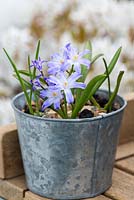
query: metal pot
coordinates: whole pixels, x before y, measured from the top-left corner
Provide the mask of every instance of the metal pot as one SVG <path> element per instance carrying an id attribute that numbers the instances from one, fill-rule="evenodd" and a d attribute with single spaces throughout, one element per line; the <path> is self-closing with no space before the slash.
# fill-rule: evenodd
<path id="1" fill-rule="evenodd" d="M 21 111 L 25 104 L 24 94 L 22 92 L 13 99 L 12 103 L 16 118 L 23 161 L 28 189 L 37 194 L 46 197 L 56 199 L 77 199 L 97 196 L 102 193 L 110 187 L 112 183 L 112 174 L 117 144 L 118 142 L 119 129 L 121 122 L 126 102 L 122 97 L 118 96 L 115 99 L 121 104 L 121 108 L 104 116 L 82 119 L 55 119 L 43 118 L 26 114 Z M 106 95 L 109 94 L 105 91 L 100 89 L 99 93 Z"/>

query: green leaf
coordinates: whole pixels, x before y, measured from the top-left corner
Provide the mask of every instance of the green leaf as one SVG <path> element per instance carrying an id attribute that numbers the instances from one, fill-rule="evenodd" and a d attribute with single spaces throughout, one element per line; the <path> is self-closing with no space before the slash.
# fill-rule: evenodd
<path id="1" fill-rule="evenodd" d="M 40 47 L 40 41 L 39 39 L 36 50 L 35 59 L 38 60 Z M 33 75 L 33 79 L 35 79 L 36 73 L 36 68 L 34 66 Z"/>
<path id="2" fill-rule="evenodd" d="M 83 91 L 81 96 L 76 103 L 73 111 L 72 114 L 71 118 L 76 118 L 78 114 L 78 113 L 86 103 L 93 95 L 97 90 L 98 88 L 98 86 L 96 86 L 96 83 L 105 78 L 107 76 L 104 74 L 100 75 L 99 75 L 93 78 L 88 84 L 84 91 Z"/>
<path id="3" fill-rule="evenodd" d="M 28 64 L 29 73 L 31 81 L 32 79 L 32 73 L 30 63 L 30 55 L 28 55 L 27 63 L 28 61 L 27 65 Z"/>
<path id="4" fill-rule="evenodd" d="M 5 49 L 3 49 L 5 53 L 13 68 L 20 83 L 22 89 L 25 95 L 26 100 L 28 104 L 29 109 L 31 114 L 33 114 L 33 110 L 30 102 L 29 97 L 24 84 L 20 75 L 15 64 L 10 57 Z"/>
<path id="5" fill-rule="evenodd" d="M 86 44 L 84 49 L 88 49 L 90 51 L 89 54 L 87 54 L 83 57 L 90 60 L 91 62 L 92 56 L 92 46 L 90 41 L 89 40 Z M 81 66 L 81 71 L 82 77 L 80 79 L 81 82 L 84 82 L 88 73 L 89 70 L 86 66 L 82 65 Z"/>
<path id="6" fill-rule="evenodd" d="M 21 79 L 23 83 L 26 87 L 26 89 L 31 89 L 32 87 L 32 85 L 27 81 L 21 77 Z M 13 74 L 14 77 L 18 80 L 19 80 L 16 74 Z"/>
<path id="7" fill-rule="evenodd" d="M 112 71 L 114 67 L 117 62 L 121 52 L 122 48 L 121 46 L 116 52 L 113 57 L 109 65 L 108 66 L 108 73 L 110 74 Z M 106 72 L 105 71 L 105 73 L 106 73 Z"/>
<path id="8" fill-rule="evenodd" d="M 104 55 L 104 54 L 101 53 L 101 54 L 96 55 L 91 61 L 90 65 L 92 65 L 96 60 Z"/>
<path id="9" fill-rule="evenodd" d="M 85 66 L 83 65 L 81 65 L 81 72 L 82 76 L 79 80 L 79 82 L 84 82 L 88 74 L 89 69 Z M 85 58 L 88 59 L 91 61 L 92 57 L 92 45 L 90 41 L 88 41 L 85 45 L 84 49 L 87 49 L 91 52 L 83 57 Z M 76 100 L 77 102 L 77 98 L 78 100 L 81 94 L 82 89 L 81 91 L 81 89 L 77 89 L 76 95 L 77 96 Z"/>
<path id="10" fill-rule="evenodd" d="M 112 94 L 108 102 L 105 106 L 104 108 L 105 110 L 109 110 L 109 107 L 111 107 L 114 100 L 117 95 L 119 89 L 120 83 L 122 79 L 124 72 L 125 71 L 120 71 L 119 75 L 118 76 L 116 86 L 113 93 Z"/>
<path id="11" fill-rule="evenodd" d="M 85 58 L 91 60 L 92 60 L 92 45 L 90 41 L 89 41 L 85 44 L 85 48 L 83 49 L 87 49 L 91 52 L 89 54 L 85 55 Z"/>
<path id="12" fill-rule="evenodd" d="M 28 61 L 27 59 L 29 72 L 30 78 L 31 81 L 32 79 L 32 72 L 30 64 L 30 55 L 28 55 Z M 31 87 L 30 96 L 30 101 L 32 104 L 32 97 L 33 91 Z"/>
<path id="13" fill-rule="evenodd" d="M 108 81 L 108 87 L 109 99 L 111 94 L 111 89 L 110 78 L 108 70 L 108 67 L 105 59 L 103 57 L 103 60 L 106 71 L 105 73 L 106 73 Z"/>
<path id="14" fill-rule="evenodd" d="M 36 61 L 37 60 L 39 56 L 40 46 L 40 41 L 39 39 L 37 46 L 35 57 Z"/>
<path id="15" fill-rule="evenodd" d="M 33 92 L 35 100 L 36 106 L 36 112 L 39 113 L 39 106 L 38 97 L 37 97 L 35 92 Z M 39 39 L 38 43 L 35 56 L 35 59 L 38 60 L 39 56 L 40 45 L 40 41 Z M 36 75 L 36 69 L 34 66 L 33 75 L 33 79 L 35 79 Z"/>
<path id="16" fill-rule="evenodd" d="M 24 70 L 18 70 L 19 74 L 22 74 L 29 77 L 30 75 L 28 71 Z"/>
<path id="17" fill-rule="evenodd" d="M 106 70 L 104 74 L 108 74 L 107 73 L 110 75 L 110 74 L 114 68 L 116 63 L 117 63 L 118 59 L 120 55 L 121 51 L 122 48 L 120 47 L 116 52 L 113 57 L 110 63 L 107 68 L 108 68 L 108 70 L 106 73 Z M 102 85 L 105 80 L 106 80 L 107 76 L 105 77 L 101 80 L 97 82 L 97 86 L 99 89 L 100 85 Z"/>

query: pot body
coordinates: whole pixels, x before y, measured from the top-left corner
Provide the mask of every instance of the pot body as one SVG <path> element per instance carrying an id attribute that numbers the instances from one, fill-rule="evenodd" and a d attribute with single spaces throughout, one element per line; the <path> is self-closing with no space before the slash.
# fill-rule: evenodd
<path id="1" fill-rule="evenodd" d="M 102 193 L 111 186 L 111 181 L 118 138 L 118 134 L 121 121 L 126 102 L 121 97 L 117 96 L 116 100 L 123 106 L 118 110 L 103 117 L 102 116 L 90 119 L 75 119 L 71 120 L 61 119 L 48 119 L 31 116 L 20 111 L 23 107 L 25 103 L 24 95 L 22 93 L 13 99 L 13 105 L 15 112 L 23 161 L 26 177 L 27 185 L 30 191 L 45 197 L 57 199 L 77 199 L 96 196 Z M 103 93 L 107 96 L 107 91 L 99 91 Z"/>

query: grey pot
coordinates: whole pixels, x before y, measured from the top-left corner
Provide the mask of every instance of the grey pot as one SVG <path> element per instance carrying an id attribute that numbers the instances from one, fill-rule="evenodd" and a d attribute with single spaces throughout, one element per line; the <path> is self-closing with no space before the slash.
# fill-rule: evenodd
<path id="1" fill-rule="evenodd" d="M 126 101 L 119 96 L 116 97 L 116 101 L 120 103 L 121 107 L 120 109 L 104 116 L 100 116 L 95 118 L 77 119 L 55 119 L 41 118 L 24 113 L 21 111 L 25 104 L 24 94 L 22 93 L 13 98 L 12 104 L 15 112 L 23 160 L 28 189 L 41 196 L 56 199 L 77 199 L 97 196 L 102 193 L 110 187 L 112 183 L 112 174 L 114 163 L 116 149 L 118 141 L 118 134 L 123 114 L 124 109 L 126 105 Z M 106 91 L 101 90 L 98 92 L 107 95 Z"/>

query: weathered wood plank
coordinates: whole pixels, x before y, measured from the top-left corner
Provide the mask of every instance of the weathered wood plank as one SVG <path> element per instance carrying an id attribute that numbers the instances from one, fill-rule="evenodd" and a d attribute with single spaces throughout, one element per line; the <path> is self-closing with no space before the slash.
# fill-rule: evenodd
<path id="1" fill-rule="evenodd" d="M 33 193 L 29 191 L 28 190 L 25 194 L 25 196 L 24 200 L 51 200 L 47 198 L 44 198 Z"/>
<path id="2" fill-rule="evenodd" d="M 134 155 L 134 141 L 124 144 L 118 146 L 116 154 L 116 160 L 122 159 L 127 157 L 130 156 Z"/>
<path id="3" fill-rule="evenodd" d="M 25 190 L 27 190 L 27 189 L 24 176 L 20 176 L 12 179 L 6 180 L 0 180 L 0 196 L 1 196 L 6 199 L 11 200 L 23 200 Z"/>
<path id="4" fill-rule="evenodd" d="M 18 138 L 17 130 L 16 129 L 16 125 L 14 124 L 9 124 L 11 125 L 7 125 L 0 128 L 0 178 L 2 179 L 7 178 L 11 178 L 16 176 L 21 175 L 24 173 L 23 169 L 21 156 L 19 143 Z"/>
<path id="5" fill-rule="evenodd" d="M 25 197 L 24 200 L 49 200 L 51 199 L 41 197 L 37 195 L 32 193 L 33 192 L 28 191 L 25 193 Z M 94 198 L 89 198 L 84 200 L 111 200 L 111 198 L 106 197 L 102 195 L 99 196 Z"/>
<path id="6" fill-rule="evenodd" d="M 105 195 L 116 200 L 133 200 L 134 198 L 134 176 L 128 174 L 123 171 L 122 171 L 118 169 L 114 169 L 113 177 L 113 181 L 112 186 L 110 189 L 105 192 Z"/>
<path id="7" fill-rule="evenodd" d="M 116 162 L 115 166 L 119 168 L 119 169 L 123 169 L 122 170 L 127 172 L 133 175 L 134 175 L 134 156 L 127 158 L 120 161 Z"/>
<path id="8" fill-rule="evenodd" d="M 126 101 L 127 99 L 127 103 L 128 103 L 126 108 L 124 114 L 122 122 L 122 125 L 120 131 L 120 135 L 119 142 L 120 144 L 132 141 L 134 141 L 134 125 L 133 121 L 134 111 L 134 93 L 129 93 L 131 94 L 127 94 L 125 97 Z"/>

